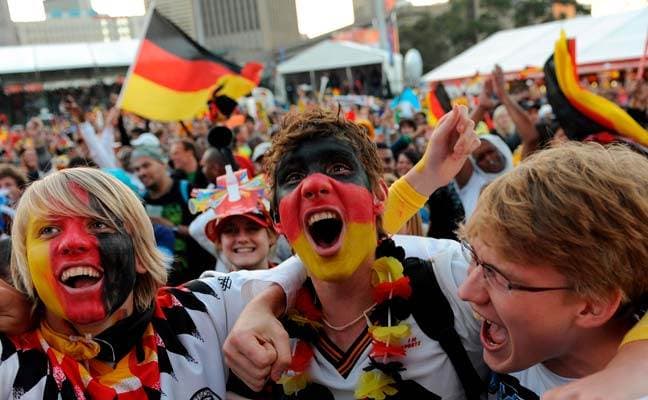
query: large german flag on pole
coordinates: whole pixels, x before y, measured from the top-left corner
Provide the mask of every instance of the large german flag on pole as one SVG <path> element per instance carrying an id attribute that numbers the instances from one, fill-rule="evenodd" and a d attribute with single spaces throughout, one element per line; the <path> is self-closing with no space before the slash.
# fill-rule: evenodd
<path id="1" fill-rule="evenodd" d="M 127 79 L 120 95 L 119 107 L 149 119 L 163 121 L 173 121 L 190 119 L 206 109 L 208 100 L 216 98 L 229 98 L 230 102 L 223 102 L 233 108 L 237 99 L 250 93 L 260 80 L 262 65 L 255 63 L 246 64 L 243 68 L 212 53 L 193 40 L 184 32 L 169 20 L 153 9 L 148 16 L 148 26 L 134 63 L 130 68 Z M 225 114 L 229 114 L 232 110 L 220 110 Z"/>

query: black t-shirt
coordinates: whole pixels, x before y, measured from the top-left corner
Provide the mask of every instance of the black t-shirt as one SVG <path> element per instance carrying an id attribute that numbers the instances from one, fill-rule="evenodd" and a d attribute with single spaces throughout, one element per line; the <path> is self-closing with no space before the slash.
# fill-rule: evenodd
<path id="1" fill-rule="evenodd" d="M 465 218 L 465 212 L 459 196 L 454 187 L 454 185 L 450 184 L 436 190 L 429 198 L 427 202 L 430 212 L 430 221 L 427 236 L 439 239 L 447 239 L 458 240 L 456 232 Z"/>
<path id="2" fill-rule="evenodd" d="M 178 180 L 185 179 L 189 181 L 192 187 L 192 188 L 196 188 L 200 189 L 208 187 L 209 181 L 203 173 L 201 168 L 198 168 L 194 173 L 189 175 L 184 170 L 174 169 L 171 175 L 174 180 Z"/>
<path id="3" fill-rule="evenodd" d="M 213 269 L 215 264 L 215 260 L 213 256 L 206 251 L 194 240 L 191 237 L 176 235 L 174 246 L 174 258 L 173 267 L 169 274 L 168 284 L 174 286 L 196 278 L 204 271 L 209 269 Z M 176 226 L 181 225 L 188 226 L 195 217 L 189 211 L 186 200 L 181 190 L 180 180 L 174 180 L 171 189 L 165 194 L 159 198 L 153 199 L 147 193 L 144 197 L 145 203 L 149 214 L 158 214 L 163 218 L 168 220 Z M 157 210 L 153 213 L 150 211 L 155 208 Z"/>

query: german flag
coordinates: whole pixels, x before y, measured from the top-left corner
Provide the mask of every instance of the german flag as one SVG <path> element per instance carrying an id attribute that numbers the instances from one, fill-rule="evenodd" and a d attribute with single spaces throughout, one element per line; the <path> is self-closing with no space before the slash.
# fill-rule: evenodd
<path id="1" fill-rule="evenodd" d="M 544 69 L 548 99 L 561 126 L 569 138 L 576 140 L 583 140 L 589 136 L 605 132 L 618 135 L 631 140 L 643 146 L 648 146 L 648 132 L 620 107 L 614 103 L 581 87 L 578 81 L 575 53 L 575 40 L 567 40 L 564 30 L 562 32 L 560 38 L 556 43 L 554 53 L 545 64 Z"/>
<path id="2" fill-rule="evenodd" d="M 131 68 L 120 97 L 120 108 L 149 119 L 163 121 L 173 121 L 189 119 L 206 110 L 208 101 L 212 100 L 217 104 L 223 114 L 228 115 L 232 112 L 239 98 L 248 94 L 258 84 L 263 66 L 257 63 L 249 63 L 241 67 L 212 53 L 193 40 L 182 30 L 154 9 L 150 16 L 145 36 L 142 41 L 135 61 Z"/>
<path id="3" fill-rule="evenodd" d="M 428 124 L 435 127 L 441 117 L 452 109 L 451 102 L 443 84 L 439 83 L 431 87 L 427 97 L 427 101 L 429 110 L 428 115 Z"/>

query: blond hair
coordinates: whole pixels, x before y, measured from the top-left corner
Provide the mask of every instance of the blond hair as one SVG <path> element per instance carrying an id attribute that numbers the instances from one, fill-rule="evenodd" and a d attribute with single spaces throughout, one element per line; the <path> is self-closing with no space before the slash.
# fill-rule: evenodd
<path id="1" fill-rule="evenodd" d="M 648 160 L 626 148 L 618 146 L 605 148 L 597 144 L 571 143 L 558 148 L 545 150 L 531 156 L 511 172 L 495 180 L 483 190 L 472 218 L 461 229 L 461 235 L 469 240 L 477 238 L 494 249 L 498 256 L 519 264 L 552 266 L 563 274 L 579 294 L 591 298 L 602 298 L 614 290 L 621 289 L 627 302 L 638 299 L 648 288 Z"/>
<path id="2" fill-rule="evenodd" d="M 417 211 L 403 226 L 398 233 L 400 234 L 416 236 L 425 236 L 423 229 L 423 223 L 421 215 Z"/>
<path id="3" fill-rule="evenodd" d="M 146 274 L 137 274 L 134 292 L 134 304 L 139 311 L 149 307 L 154 300 L 157 289 L 166 282 L 166 268 L 170 260 L 159 251 L 156 246 L 152 225 L 140 201 L 128 187 L 113 177 L 96 169 L 86 168 L 74 168 L 59 171 L 33 183 L 25 192 L 19 202 L 12 228 L 12 245 L 11 266 L 12 274 L 16 287 L 34 300 L 37 299 L 27 260 L 26 237 L 30 219 L 48 218 L 53 216 L 70 217 L 77 216 L 91 218 L 108 224 L 116 229 L 123 229 L 132 239 L 134 248 L 136 263 L 146 270 Z M 93 209 L 91 205 L 87 204 L 74 193 L 70 184 L 77 185 L 93 196 L 100 210 Z"/>

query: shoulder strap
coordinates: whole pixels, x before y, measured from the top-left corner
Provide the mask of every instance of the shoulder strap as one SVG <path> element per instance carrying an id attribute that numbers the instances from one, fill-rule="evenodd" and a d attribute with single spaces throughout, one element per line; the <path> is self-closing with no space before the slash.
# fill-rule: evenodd
<path id="1" fill-rule="evenodd" d="M 185 203 L 187 203 L 189 199 L 189 187 L 190 183 L 187 179 L 183 179 L 181 180 L 180 181 L 180 190 Z"/>
<path id="2" fill-rule="evenodd" d="M 536 393 L 521 385 L 520 381 L 516 378 L 510 375 L 493 373 L 491 379 L 489 386 L 489 394 L 496 394 L 496 398 L 520 400 L 539 400 L 540 398 Z"/>
<path id="3" fill-rule="evenodd" d="M 454 314 L 450 305 L 439 285 L 433 270 L 432 262 L 416 258 L 406 258 L 403 264 L 405 273 L 410 279 L 412 290 L 412 296 L 410 300 L 412 313 L 417 323 L 424 333 L 430 338 L 437 341 L 448 356 L 463 386 L 466 398 L 470 400 L 479 399 L 481 394 L 486 392 L 486 386 L 474 368 L 468 356 L 454 327 Z"/>

